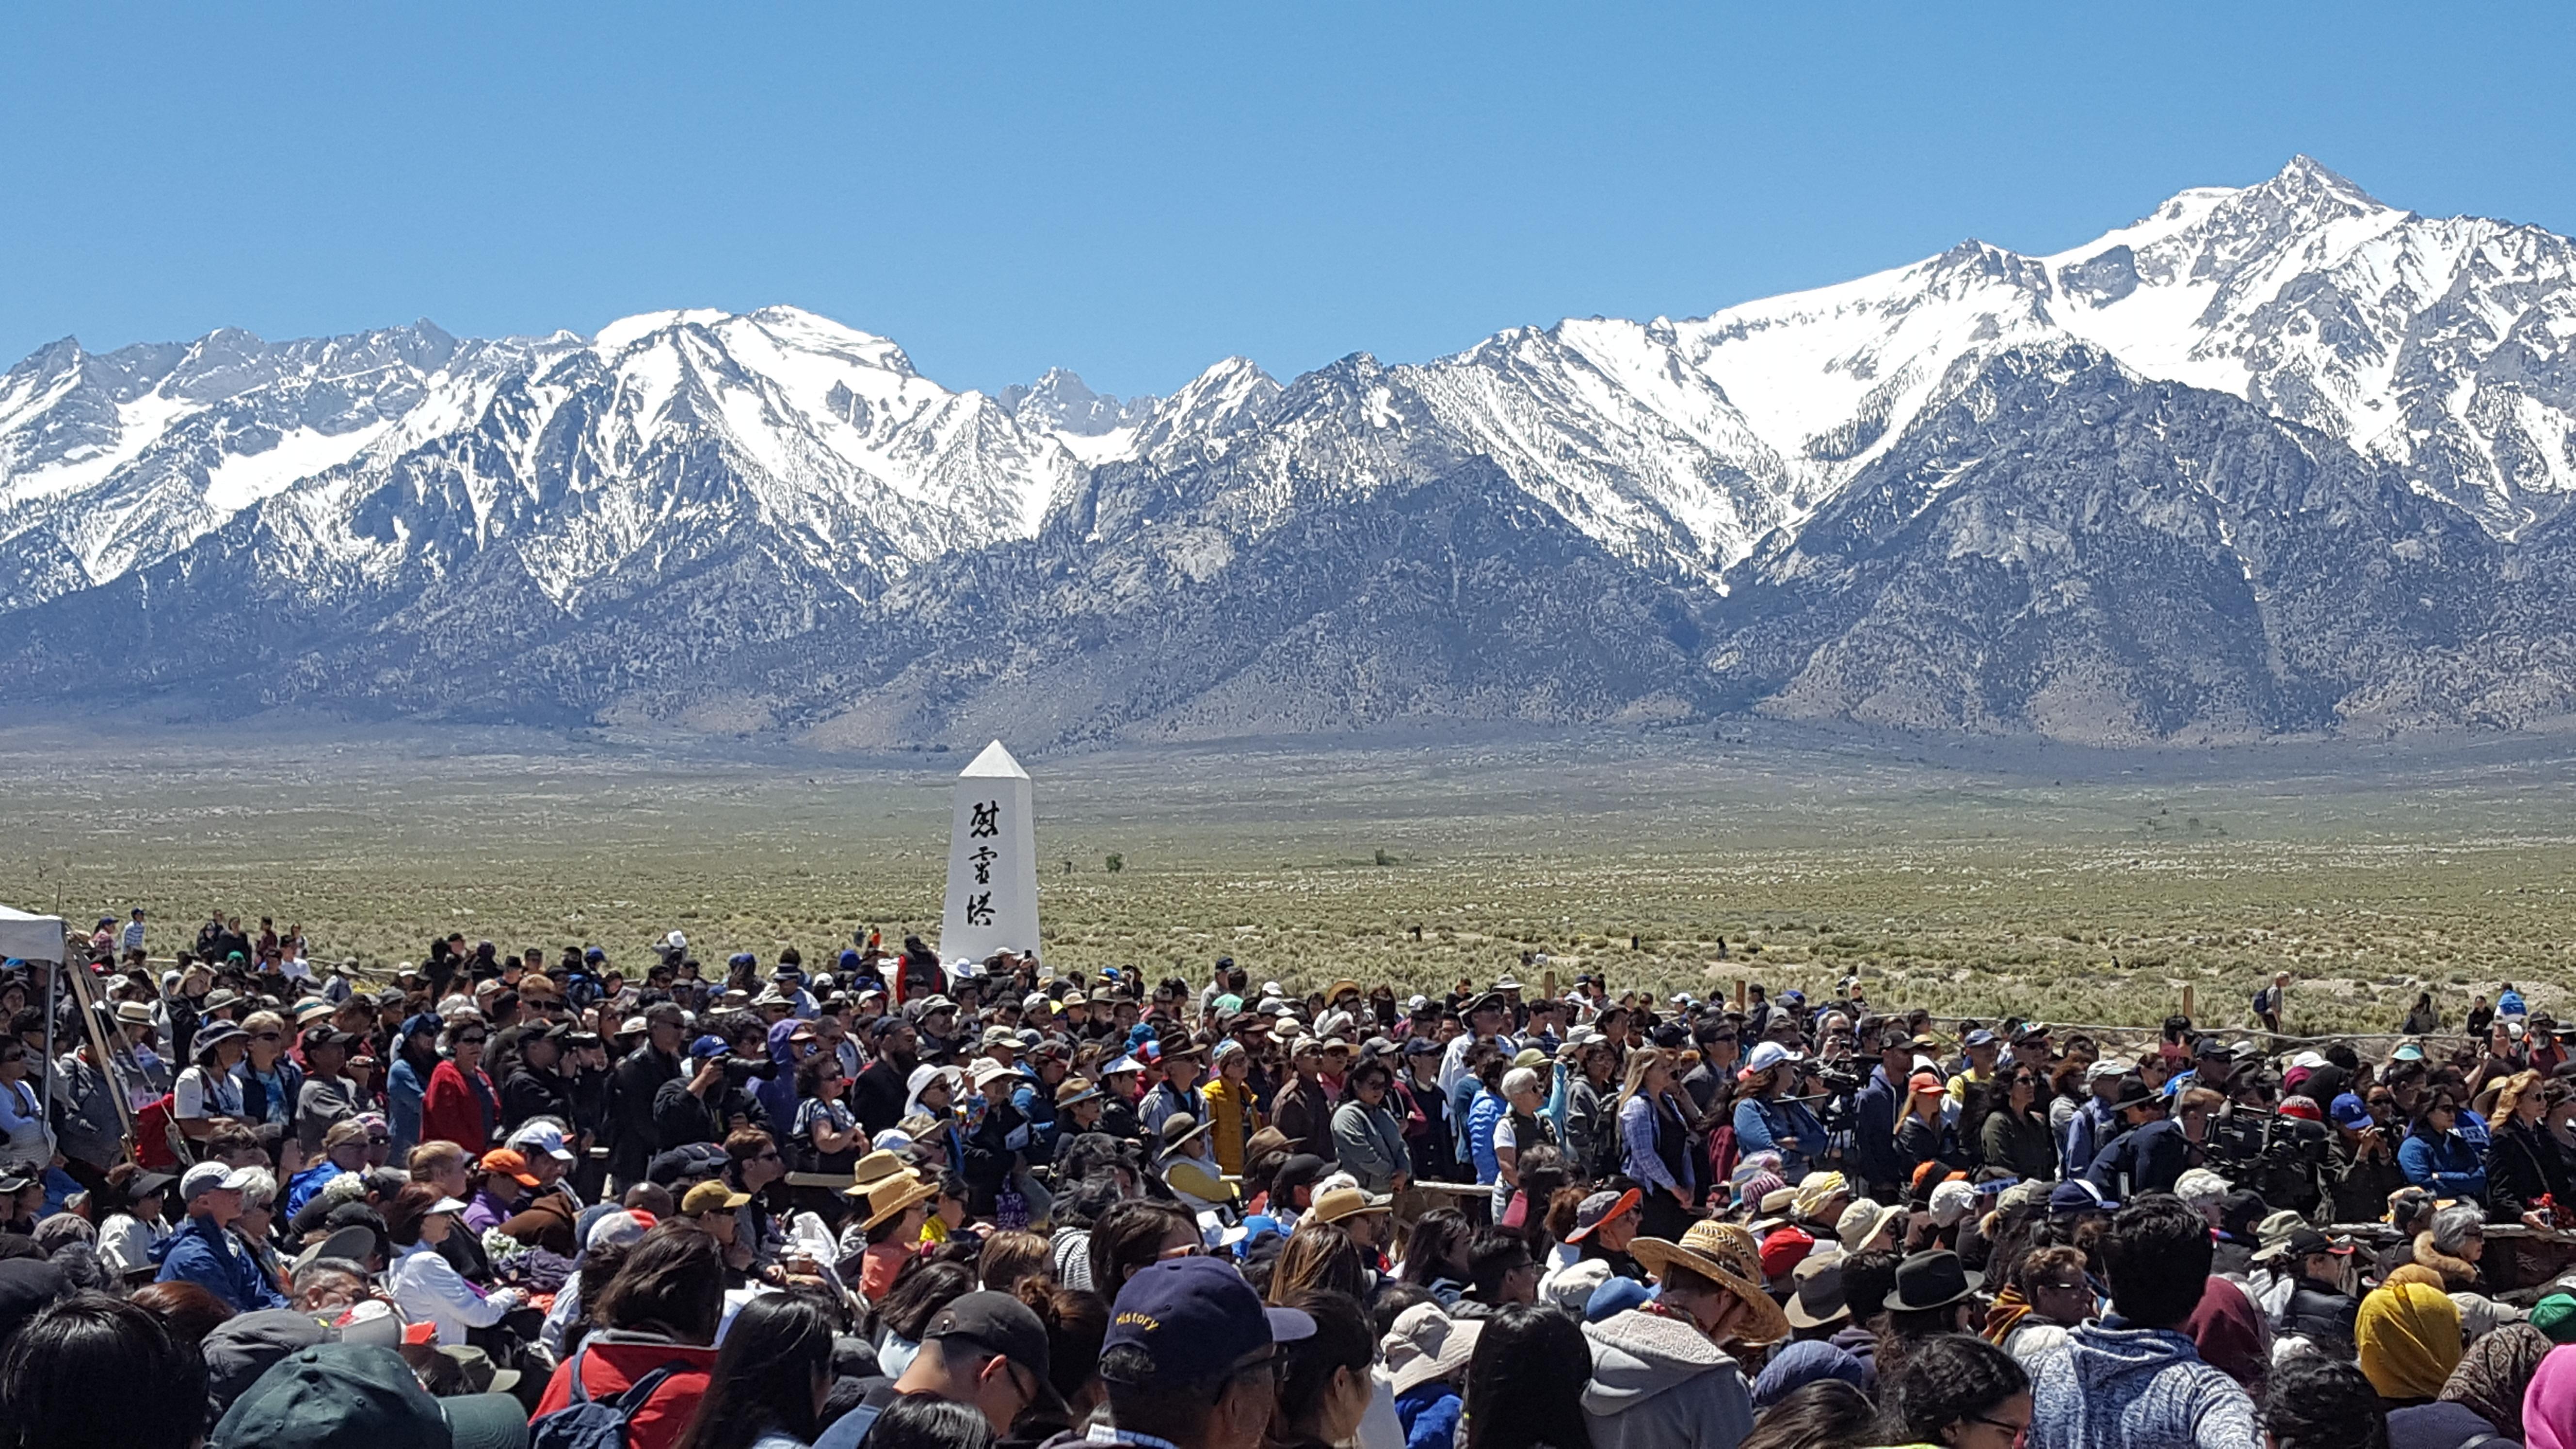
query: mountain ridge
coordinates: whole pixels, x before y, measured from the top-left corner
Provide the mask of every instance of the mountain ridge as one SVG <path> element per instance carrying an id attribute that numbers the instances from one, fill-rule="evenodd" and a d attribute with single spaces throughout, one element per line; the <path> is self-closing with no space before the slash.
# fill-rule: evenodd
<path id="1" fill-rule="evenodd" d="M 585 337 L 458 339 L 429 323 L 273 344 L 236 329 L 94 355 L 65 338 L 0 374 L 0 658 L 35 690 L 72 698 L 106 669 L 179 712 L 237 702 L 488 720 L 653 720 L 876 745 L 1001 728 L 1059 742 L 1342 727 L 1401 719 L 1681 719 L 1736 712 L 2117 741 L 2543 724 L 2570 709 L 2568 569 L 2576 544 L 2576 244 L 2531 226 L 2402 212 L 2304 155 L 2253 187 L 2190 189 L 2082 246 L 2034 256 L 1973 239 L 1905 267 L 1682 320 L 1579 319 L 1509 329 L 1422 364 L 1353 355 L 1281 383 L 1242 357 L 1222 359 L 1167 397 L 1107 397 L 1062 368 L 992 394 L 934 383 L 894 341 L 792 307 L 643 313 Z"/>

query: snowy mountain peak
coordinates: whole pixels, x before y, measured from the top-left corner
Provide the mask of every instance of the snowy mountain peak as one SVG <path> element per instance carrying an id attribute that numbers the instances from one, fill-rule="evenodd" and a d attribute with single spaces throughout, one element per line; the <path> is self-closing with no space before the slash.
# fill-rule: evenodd
<path id="1" fill-rule="evenodd" d="M 1141 396 L 1122 403 L 1117 397 L 1094 392 L 1077 374 L 1062 368 L 1049 368 L 1034 384 L 1013 384 L 998 394 L 997 403 L 1025 426 L 1080 437 L 1097 437 L 1138 422 L 1151 415 L 1156 399 Z"/>

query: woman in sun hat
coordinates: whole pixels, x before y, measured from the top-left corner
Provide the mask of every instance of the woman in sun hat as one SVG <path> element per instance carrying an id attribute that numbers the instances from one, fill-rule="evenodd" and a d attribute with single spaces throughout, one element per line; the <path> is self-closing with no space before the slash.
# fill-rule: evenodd
<path id="1" fill-rule="evenodd" d="M 1645 1449 L 1649 1446 L 1733 1445 L 1750 1433 L 1753 1421 L 1750 1381 L 1732 1348 L 1756 1349 L 1789 1337 L 1790 1327 L 1780 1308 L 1761 1289 L 1757 1254 L 1743 1229 L 1705 1221 L 1693 1224 L 1679 1242 L 1640 1237 L 1629 1248 L 1660 1285 L 1660 1295 L 1637 1309 L 1614 1313 L 1582 1329 L 1594 1349 L 1593 1371 L 1582 1395 L 1594 1449 Z"/>
<path id="2" fill-rule="evenodd" d="M 872 1303 L 890 1289 L 918 1243 L 930 1200 L 939 1194 L 937 1185 L 902 1170 L 844 1191 L 862 1199 L 867 1215 L 860 1224 L 868 1245 L 860 1253 L 862 1263 L 857 1286 L 860 1295 Z"/>
<path id="3" fill-rule="evenodd" d="M 1481 1319 L 1453 1319 L 1436 1303 L 1416 1303 L 1398 1314 L 1382 1342 L 1382 1355 L 1400 1424 L 1406 1435 L 1406 1449 L 1452 1449 L 1462 1404 L 1460 1390 L 1482 1326 Z"/>

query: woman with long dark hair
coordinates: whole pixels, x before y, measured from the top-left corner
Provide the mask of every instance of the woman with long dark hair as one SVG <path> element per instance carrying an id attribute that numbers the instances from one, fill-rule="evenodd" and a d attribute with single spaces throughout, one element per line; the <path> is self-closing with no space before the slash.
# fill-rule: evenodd
<path id="1" fill-rule="evenodd" d="M 2051 1181 L 2056 1175 L 2057 1155 L 2045 1114 L 2043 1076 L 2036 1067 L 2023 1063 L 2004 1070 L 1995 1085 L 1995 1105 L 1978 1130 L 1985 1163 L 2012 1171 L 2024 1181 Z"/>
<path id="2" fill-rule="evenodd" d="M 806 1449 L 818 1432 L 817 1416 L 832 1383 L 833 1322 L 830 1313 L 810 1299 L 793 1292 L 759 1294 L 741 1308 L 727 1332 L 707 1387 L 677 1449 Z"/>
<path id="3" fill-rule="evenodd" d="M 658 1223 L 638 1241 L 607 1285 L 597 1307 L 598 1326 L 577 1351 L 556 1367 L 536 1407 L 540 1417 L 569 1405 L 576 1375 L 587 1398 L 598 1400 L 625 1393 L 630 1386 L 667 1367 L 679 1364 L 630 1415 L 627 1426 L 628 1449 L 674 1449 L 708 1389 L 720 1354 L 712 1345 L 721 1319 L 724 1272 L 722 1249 L 706 1231 L 685 1219 Z"/>
<path id="4" fill-rule="evenodd" d="M 1094 1226 L 1088 1246 L 1093 1288 L 1114 1302 L 1118 1292 L 1135 1273 L 1161 1259 L 1190 1255 L 1202 1249 L 1202 1238 L 1195 1219 L 1177 1203 L 1154 1199 L 1125 1199 L 1106 1210 Z"/>
<path id="5" fill-rule="evenodd" d="M 1340 1292 L 1325 1290 L 1301 1293 L 1283 1305 L 1307 1312 L 1316 1329 L 1309 1337 L 1283 1345 L 1280 1352 L 1285 1361 L 1267 1442 L 1279 1449 L 1322 1449 L 1349 1441 L 1356 1434 L 1373 1392 L 1370 1370 L 1377 1351 L 1373 1326 L 1355 1298 Z"/>
<path id="6" fill-rule="evenodd" d="M 1472 1227 L 1465 1215 L 1454 1208 L 1439 1208 L 1425 1212 L 1414 1225 L 1398 1275 L 1402 1282 L 1423 1288 L 1444 1305 L 1451 1303 L 1463 1292 L 1468 1279 L 1467 1246 Z"/>
<path id="7" fill-rule="evenodd" d="M 1591 1449 L 1590 1425 L 1582 1403 L 1592 1361 L 1590 1346 L 1572 1318 L 1549 1305 L 1522 1304 L 1503 1308 L 1485 1318 L 1465 1375 L 1464 1414 L 1467 1436 L 1463 1449 Z"/>

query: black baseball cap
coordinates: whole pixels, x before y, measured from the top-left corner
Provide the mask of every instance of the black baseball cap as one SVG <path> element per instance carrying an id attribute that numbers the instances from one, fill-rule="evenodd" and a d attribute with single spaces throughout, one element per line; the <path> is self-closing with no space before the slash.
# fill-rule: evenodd
<path id="1" fill-rule="evenodd" d="M 1028 1370 L 1038 1383 L 1041 1403 L 1059 1402 L 1051 1380 L 1051 1354 L 1046 1329 L 1033 1310 L 1008 1293 L 987 1290 L 967 1293 L 953 1300 L 934 1317 L 924 1336 L 925 1340 L 962 1340 Z"/>
<path id="2" fill-rule="evenodd" d="M 2287 1239 L 2286 1248 L 2289 1257 L 2301 1259 L 2316 1255 L 2332 1253 L 2350 1253 L 2354 1250 L 2348 1245 L 2339 1245 L 2325 1234 L 2313 1228 L 2302 1228 L 2292 1232 Z"/>
<path id="3" fill-rule="evenodd" d="M 1176 1385 L 1209 1383 L 1244 1358 L 1267 1345 L 1306 1339 L 1317 1331 L 1311 1316 L 1297 1309 L 1267 1307 L 1232 1264 L 1215 1258 L 1195 1256 L 1156 1262 L 1137 1272 L 1118 1293 L 1102 1350 L 1123 1346 L 1142 1347 L 1152 1356 L 1154 1382 Z"/>

